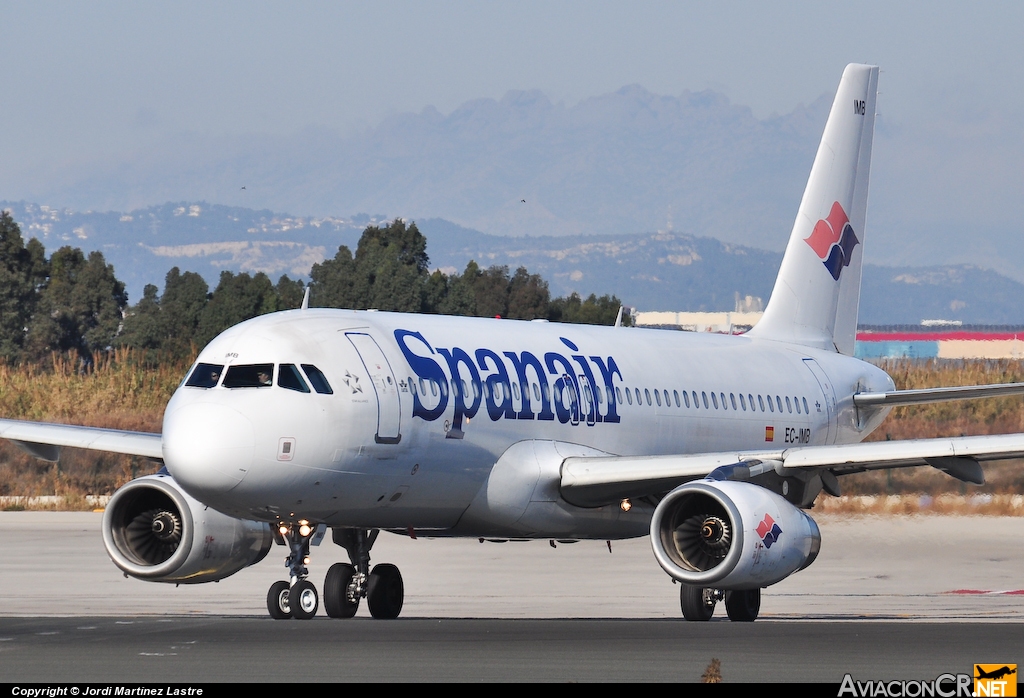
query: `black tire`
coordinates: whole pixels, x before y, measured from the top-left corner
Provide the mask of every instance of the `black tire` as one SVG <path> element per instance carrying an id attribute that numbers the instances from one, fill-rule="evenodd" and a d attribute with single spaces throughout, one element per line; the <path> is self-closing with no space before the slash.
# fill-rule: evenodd
<path id="1" fill-rule="evenodd" d="M 345 563 L 336 563 L 330 567 L 327 573 L 323 588 L 323 594 L 324 608 L 330 618 L 352 618 L 356 613 L 359 606 L 359 598 L 349 602 L 347 593 L 348 587 L 356 571 L 352 565 Z"/>
<path id="2" fill-rule="evenodd" d="M 319 606 L 319 598 L 317 592 L 313 583 L 305 579 L 295 582 L 290 591 L 289 604 L 291 607 L 293 619 L 306 620 L 315 616 Z"/>
<path id="3" fill-rule="evenodd" d="M 270 616 L 275 619 L 288 619 L 292 617 L 289 601 L 290 595 L 290 588 L 288 582 L 284 581 L 278 581 L 271 586 L 267 596 L 267 605 Z"/>
<path id="4" fill-rule="evenodd" d="M 374 567 L 369 577 L 367 588 L 367 604 L 372 617 L 376 619 L 394 619 L 399 616 L 404 602 L 404 584 L 400 573 L 397 567 L 391 564 L 379 564 Z"/>
<path id="5" fill-rule="evenodd" d="M 712 618 L 716 603 L 712 590 L 699 587 L 681 584 L 680 595 L 680 605 L 683 616 L 688 621 L 707 621 Z"/>
<path id="6" fill-rule="evenodd" d="M 759 612 L 761 593 L 760 588 L 749 590 L 742 590 L 726 592 L 725 603 L 728 616 L 731 621 L 752 622 L 757 618 Z"/>

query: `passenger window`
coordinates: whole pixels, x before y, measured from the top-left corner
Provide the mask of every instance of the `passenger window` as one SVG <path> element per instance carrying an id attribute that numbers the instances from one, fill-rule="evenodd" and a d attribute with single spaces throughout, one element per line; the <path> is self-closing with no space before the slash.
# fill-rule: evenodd
<path id="1" fill-rule="evenodd" d="M 787 396 L 786 399 L 786 403 L 787 411 L 788 413 L 792 413 L 792 407 L 791 402 L 789 396 Z"/>
<path id="2" fill-rule="evenodd" d="M 731 393 L 730 394 L 730 400 L 733 411 L 737 409 L 737 404 L 735 394 Z"/>
<path id="3" fill-rule="evenodd" d="M 632 393 L 630 389 L 628 388 L 627 387 L 625 392 L 628 404 L 631 405 L 633 404 Z"/>
<path id="4" fill-rule="evenodd" d="M 652 405 L 652 401 L 649 389 L 644 389 L 644 393 L 646 397 L 646 401 L 649 407 Z"/>
<path id="5" fill-rule="evenodd" d="M 413 395 L 417 395 L 417 388 L 416 384 L 415 379 L 410 376 L 408 379 L 408 384 L 410 391 Z"/>
<path id="6" fill-rule="evenodd" d="M 642 404 L 642 399 L 639 388 L 634 388 L 635 392 L 636 402 L 638 406 Z"/>
<path id="7" fill-rule="evenodd" d="M 256 365 L 238 365 L 228 367 L 224 382 L 224 386 L 228 388 L 257 388 L 268 387 L 272 386 L 273 370 L 273 364 L 258 364 Z"/>
<path id="8" fill-rule="evenodd" d="M 706 392 L 702 391 L 701 395 L 703 400 L 703 404 L 705 409 L 709 409 L 709 403 L 708 399 L 707 394 Z"/>
<path id="9" fill-rule="evenodd" d="M 282 364 L 279 368 L 277 383 L 278 386 L 303 393 L 310 393 L 309 388 L 299 372 L 296 366 L 292 364 Z"/>
<path id="10" fill-rule="evenodd" d="M 615 392 L 617 399 L 618 404 L 623 404 L 623 400 L 621 388 L 617 387 L 616 386 L 615 391 Z"/>
<path id="11" fill-rule="evenodd" d="M 770 396 L 769 396 L 767 400 L 769 411 L 774 413 L 775 409 L 774 404 Z"/>
<path id="12" fill-rule="evenodd" d="M 333 391 L 324 375 L 316 366 L 308 364 L 300 364 L 313 388 L 318 394 L 333 394 Z"/>
<path id="13" fill-rule="evenodd" d="M 673 390 L 673 394 L 676 407 L 681 407 L 681 406 L 680 398 L 678 390 Z"/>
<path id="14" fill-rule="evenodd" d="M 776 395 L 776 403 L 778 408 L 778 412 L 782 414 L 782 402 L 780 396 Z"/>
<path id="15" fill-rule="evenodd" d="M 750 408 L 751 411 L 755 411 L 755 405 L 754 398 L 752 394 L 748 394 L 748 400 Z"/>
<path id="16" fill-rule="evenodd" d="M 216 365 L 200 363 L 194 369 L 185 384 L 186 386 L 202 388 L 211 388 L 216 386 L 223 372 L 223 365 Z"/>
<path id="17" fill-rule="evenodd" d="M 692 395 L 694 408 L 699 408 L 699 404 L 698 399 L 696 392 L 697 391 L 692 391 Z"/>
<path id="18" fill-rule="evenodd" d="M 512 387 L 514 399 L 521 402 L 521 397 L 519 387 L 517 382 L 513 382 Z"/>
<path id="19" fill-rule="evenodd" d="M 799 415 L 801 412 L 801 408 L 799 400 L 799 398 L 795 397 L 794 396 L 793 400 L 796 410 L 796 411 Z"/>
<path id="20" fill-rule="evenodd" d="M 765 407 L 762 395 L 758 395 L 758 403 L 760 410 L 760 411 L 764 412 L 765 411 Z"/>
<path id="21" fill-rule="evenodd" d="M 718 399 L 716 394 L 712 392 L 711 395 L 712 402 L 716 410 L 719 409 Z"/>
<path id="22" fill-rule="evenodd" d="M 808 404 L 805 397 L 802 399 L 804 411 L 806 414 L 810 414 L 808 406 Z"/>
<path id="23" fill-rule="evenodd" d="M 739 396 L 742 410 L 746 412 L 747 408 L 746 402 L 744 397 L 741 393 Z"/>
<path id="24" fill-rule="evenodd" d="M 662 404 L 660 392 L 656 390 L 655 389 L 654 394 L 657 405 L 659 408 Z"/>
<path id="25" fill-rule="evenodd" d="M 690 408 L 690 403 L 689 394 L 684 390 L 682 394 L 686 408 Z"/>

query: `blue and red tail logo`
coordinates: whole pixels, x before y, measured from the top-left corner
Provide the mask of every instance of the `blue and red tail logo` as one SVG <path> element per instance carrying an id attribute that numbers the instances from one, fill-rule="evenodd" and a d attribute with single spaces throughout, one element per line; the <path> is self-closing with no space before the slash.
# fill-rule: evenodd
<path id="1" fill-rule="evenodd" d="M 855 247 L 859 242 L 849 222 L 848 217 L 839 202 L 834 202 L 827 218 L 818 221 L 809 237 L 804 240 L 819 257 L 834 279 L 838 281 L 843 268 L 849 265 Z"/>
<path id="2" fill-rule="evenodd" d="M 763 519 L 756 528 L 756 532 L 761 538 L 766 548 L 770 548 L 781 536 L 782 530 L 770 515 L 766 513 Z"/>

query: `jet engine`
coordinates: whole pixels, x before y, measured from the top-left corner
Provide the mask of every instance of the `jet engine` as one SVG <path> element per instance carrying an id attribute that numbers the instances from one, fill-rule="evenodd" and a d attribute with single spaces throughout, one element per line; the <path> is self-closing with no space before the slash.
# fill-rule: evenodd
<path id="1" fill-rule="evenodd" d="M 669 575 L 686 585 L 727 590 L 756 589 L 776 583 L 813 562 L 820 548 L 820 532 L 813 519 L 778 495 L 757 485 L 745 482 L 702 480 L 682 485 L 663 498 L 656 509 L 651 522 L 651 539 L 656 559 Z"/>
<path id="2" fill-rule="evenodd" d="M 104 544 L 114 564 L 130 576 L 150 581 L 181 583 L 200 583 L 220 580 L 262 560 L 269 552 L 274 540 L 269 523 L 233 518 L 205 506 L 184 492 L 170 475 L 161 473 L 136 479 L 120 488 L 113 496 L 106 507 L 102 525 Z"/>

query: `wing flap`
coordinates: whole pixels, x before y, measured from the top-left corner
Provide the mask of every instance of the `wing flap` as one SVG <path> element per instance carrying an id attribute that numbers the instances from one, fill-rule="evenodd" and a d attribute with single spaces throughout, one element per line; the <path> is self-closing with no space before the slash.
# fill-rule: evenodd
<path id="1" fill-rule="evenodd" d="M 0 419 L 0 438 L 8 439 L 34 456 L 49 460 L 55 460 L 60 451 L 51 447 L 70 447 L 134 455 L 159 460 L 163 458 L 161 434 L 126 431 L 90 427 Z"/>

